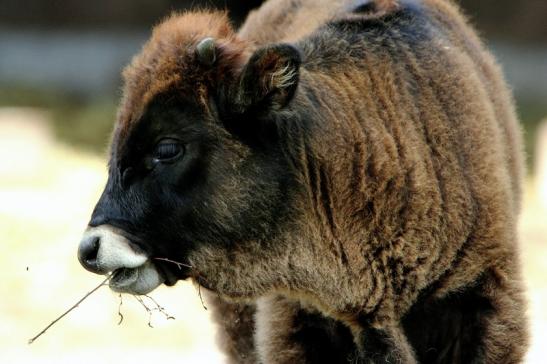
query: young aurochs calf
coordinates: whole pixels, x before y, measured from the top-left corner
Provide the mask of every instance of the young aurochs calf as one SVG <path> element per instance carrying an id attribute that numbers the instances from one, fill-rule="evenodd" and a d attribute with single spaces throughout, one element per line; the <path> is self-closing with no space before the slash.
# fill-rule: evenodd
<path id="1" fill-rule="evenodd" d="M 108 182 L 79 248 L 79 259 L 88 270 L 102 274 L 114 272 L 109 286 L 116 291 L 145 294 L 161 284 L 191 278 L 212 292 L 209 298 L 219 321 L 223 347 L 234 363 L 386 363 L 515 363 L 522 359 L 527 340 L 515 228 L 519 206 L 522 157 L 519 132 L 512 102 L 497 65 L 456 9 L 448 0 L 397 1 L 351 1 L 271 0 L 251 15 L 238 34 L 233 33 L 225 14 L 201 12 L 174 15 L 155 28 L 151 39 L 125 71 L 125 87 L 113 138 Z"/>

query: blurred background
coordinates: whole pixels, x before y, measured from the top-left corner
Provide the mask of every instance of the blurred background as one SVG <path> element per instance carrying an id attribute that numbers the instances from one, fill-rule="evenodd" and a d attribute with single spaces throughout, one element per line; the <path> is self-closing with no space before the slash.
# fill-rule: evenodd
<path id="1" fill-rule="evenodd" d="M 120 93 L 120 71 L 147 39 L 151 27 L 172 11 L 194 7 L 228 8 L 235 25 L 239 24 L 250 9 L 260 5 L 260 0 L 233 1 L 133 0 L 0 0 L 0 174 L 0 323 L 0 363 L 122 362 L 143 363 L 159 358 L 164 362 L 205 363 L 223 363 L 223 358 L 214 344 L 214 329 L 194 287 L 187 283 L 180 283 L 173 289 L 162 287 L 152 295 L 176 320 L 168 320 L 155 310 L 151 317 L 134 297 L 124 297 L 121 307 L 119 297 L 103 287 L 30 346 L 27 341 L 99 283 L 101 279 L 82 270 L 76 258 L 77 243 L 106 180 L 106 151 Z M 460 0 L 461 5 L 501 63 L 514 93 L 525 136 L 528 169 L 524 207 L 520 227 L 523 266 L 530 304 L 529 313 L 533 336 L 527 363 L 545 363 L 547 356 L 547 268 L 547 125 L 542 122 L 547 116 L 547 0 Z M 123 313 L 123 322 L 118 326 L 119 312 Z"/>

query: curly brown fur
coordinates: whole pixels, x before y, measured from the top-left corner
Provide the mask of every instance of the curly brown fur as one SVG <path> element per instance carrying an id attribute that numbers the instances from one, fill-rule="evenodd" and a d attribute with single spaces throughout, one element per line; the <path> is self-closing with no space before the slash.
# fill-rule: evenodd
<path id="1" fill-rule="evenodd" d="M 203 12 L 174 15 L 155 29 L 151 40 L 125 71 L 126 87 L 114 136 L 111 177 L 104 200 L 118 198 L 117 206 L 146 206 L 126 218 L 130 231 L 141 225 L 149 253 L 184 262 L 198 270 L 204 286 L 219 296 L 211 298 L 225 350 L 234 362 L 290 363 L 294 362 L 425 363 L 515 363 L 521 361 L 527 346 L 527 329 L 518 255 L 516 225 L 520 204 L 522 169 L 521 138 L 512 100 L 498 66 L 458 10 L 447 0 L 370 1 L 270 0 L 250 16 L 237 35 L 232 31 L 225 14 Z M 161 172 L 143 167 L 137 180 L 147 181 L 127 193 L 137 194 L 130 199 L 115 186 L 125 167 L 141 164 L 134 149 L 149 158 L 150 141 L 171 133 L 184 140 L 187 127 L 193 140 L 187 145 L 192 165 L 161 163 Z M 217 58 L 213 65 L 200 63 L 195 54 L 197 43 L 208 36 L 215 39 Z M 193 274 L 178 273 L 181 280 Z"/>
<path id="2" fill-rule="evenodd" d="M 154 29 L 151 39 L 144 46 L 141 53 L 135 57 L 123 73 L 125 83 L 124 96 L 118 112 L 117 133 L 122 139 L 127 135 L 135 122 L 141 118 L 145 107 L 154 97 L 172 92 L 180 96 L 192 97 L 196 94 L 202 104 L 207 106 L 209 94 L 205 84 L 217 87 L 221 84 L 233 81 L 234 75 L 242 68 L 250 50 L 243 41 L 238 38 L 229 23 L 227 13 L 212 13 L 203 11 L 183 14 L 173 14 Z M 195 49 L 198 42 L 209 35 L 215 38 L 220 56 L 214 69 L 206 69 L 198 64 Z M 121 139 L 117 145 L 124 145 Z"/>
<path id="3" fill-rule="evenodd" d="M 359 224 L 347 220 L 363 211 L 377 214 L 369 219 L 381 225 L 380 236 L 364 233 L 363 241 L 377 241 L 381 244 L 369 259 L 371 275 L 366 292 L 362 300 L 368 304 L 375 297 L 388 307 L 384 317 L 377 311 L 375 316 L 381 320 L 399 320 L 393 313 L 406 311 L 416 298 L 415 294 L 428 284 L 419 282 L 425 274 L 425 282 L 435 282 L 436 296 L 443 297 L 452 290 L 463 290 L 483 272 L 495 281 L 500 269 L 509 271 L 491 293 L 492 319 L 475 318 L 486 321 L 485 329 L 499 325 L 507 328 L 498 334 L 492 330 L 486 340 L 483 359 L 487 362 L 519 362 L 526 347 L 526 327 L 518 268 L 513 268 L 518 260 L 515 228 L 521 192 L 522 162 L 519 130 L 510 96 L 493 58 L 483 50 L 479 40 L 453 5 L 442 1 L 431 1 L 424 4 L 435 25 L 444 30 L 442 36 L 420 45 L 423 49 L 413 49 L 396 29 L 366 40 L 363 49 L 364 62 L 356 67 L 364 71 L 349 71 L 347 63 L 339 62 L 345 69 L 318 70 L 306 85 L 316 93 L 329 86 L 338 97 L 333 102 L 331 93 L 319 102 L 334 120 L 349 119 L 346 110 L 337 111 L 338 105 L 351 105 L 351 100 L 360 100 L 361 105 L 352 105 L 355 120 L 348 120 L 350 135 L 334 136 L 341 140 L 364 139 L 366 146 L 358 142 L 348 153 L 340 153 L 340 144 L 320 133 L 319 140 L 309 143 L 319 149 L 317 159 L 322 160 L 330 155 L 353 156 L 354 160 L 339 159 L 332 162 L 324 177 L 326 186 L 341 186 L 364 178 L 339 172 L 360 169 L 368 172 L 375 185 L 374 196 L 357 198 L 355 188 L 350 185 L 319 197 L 340 197 L 339 205 L 323 200 L 318 212 L 333 236 L 335 230 L 347 231 L 350 237 L 331 236 L 334 245 L 356 239 Z M 239 34 L 260 43 L 291 39 L 291 26 L 308 35 L 316 23 L 325 22 L 328 16 L 303 5 L 283 19 L 295 18 L 290 25 L 278 25 L 276 18 L 286 8 L 282 1 L 270 1 L 249 17 Z M 347 247 L 333 248 L 355 259 L 364 255 L 362 249 Z M 345 44 L 320 44 L 333 48 L 334 57 L 351 49 Z M 318 62 L 324 62 L 329 49 L 316 49 Z M 403 225 L 419 227 L 420 231 L 397 232 Z M 436 246 L 435 240 L 451 242 L 451 247 Z M 392 282 L 380 282 L 372 276 L 388 276 Z M 378 98 L 374 101 L 360 93 L 360 89 Z M 414 291 L 406 303 L 403 290 Z M 364 207 L 355 206 L 354 200 L 367 202 Z M 407 246 L 413 241 L 422 241 L 422 246 Z M 303 25 L 297 19 L 302 16 L 310 17 Z M 352 126 L 356 122 L 368 124 L 362 128 Z M 440 232 L 444 233 L 440 240 L 433 237 Z M 307 56 L 311 68 L 313 54 Z M 488 120 L 487 126 L 475 120 Z M 408 121 L 417 126 L 409 130 Z M 417 90 L 423 91 L 421 97 L 414 94 Z M 321 185 L 320 174 L 314 183 Z M 510 349 L 504 343 L 515 342 Z M 398 297 L 388 297 L 389 290 Z M 343 181 L 334 181 L 339 175 Z M 456 358 L 444 358 L 449 362 Z"/>

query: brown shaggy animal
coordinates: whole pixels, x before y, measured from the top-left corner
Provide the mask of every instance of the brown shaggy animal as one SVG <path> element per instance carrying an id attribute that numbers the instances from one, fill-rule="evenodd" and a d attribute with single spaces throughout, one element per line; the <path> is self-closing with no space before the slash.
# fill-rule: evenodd
<path id="1" fill-rule="evenodd" d="M 252 14 L 236 34 L 223 13 L 201 11 L 172 16 L 155 28 L 151 39 L 125 72 L 125 89 L 113 141 L 109 182 L 90 222 L 90 232 L 105 226 L 143 250 L 143 260 L 164 257 L 187 264 L 190 268 L 182 273 L 164 261 L 147 265 L 159 280 L 129 289 L 121 277 L 112 288 L 141 294 L 157 285 L 191 277 L 212 292 L 207 296 L 219 326 L 222 347 L 234 363 L 520 363 L 527 348 L 527 329 L 516 234 L 523 170 L 520 132 L 510 94 L 497 65 L 454 4 L 447 0 L 368 1 L 270 0 Z M 87 235 L 80 248 L 80 259 L 86 268 L 101 273 L 137 268 L 134 260 L 102 265 L 97 236 Z M 101 235 L 101 250 L 111 237 Z"/>

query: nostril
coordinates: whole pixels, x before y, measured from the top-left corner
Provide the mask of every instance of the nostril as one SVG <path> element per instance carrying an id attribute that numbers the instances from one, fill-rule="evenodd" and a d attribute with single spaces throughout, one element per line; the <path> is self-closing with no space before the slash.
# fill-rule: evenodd
<path id="1" fill-rule="evenodd" d="M 99 244 L 99 237 L 92 237 L 89 241 L 89 249 L 88 253 L 86 257 L 86 261 L 94 262 L 96 260 L 98 252 Z"/>
<path id="2" fill-rule="evenodd" d="M 88 270 L 95 273 L 103 273 L 98 266 L 97 261 L 97 257 L 100 245 L 100 236 L 88 236 L 83 239 L 80 244 L 78 251 L 78 258 L 83 267 Z"/>

